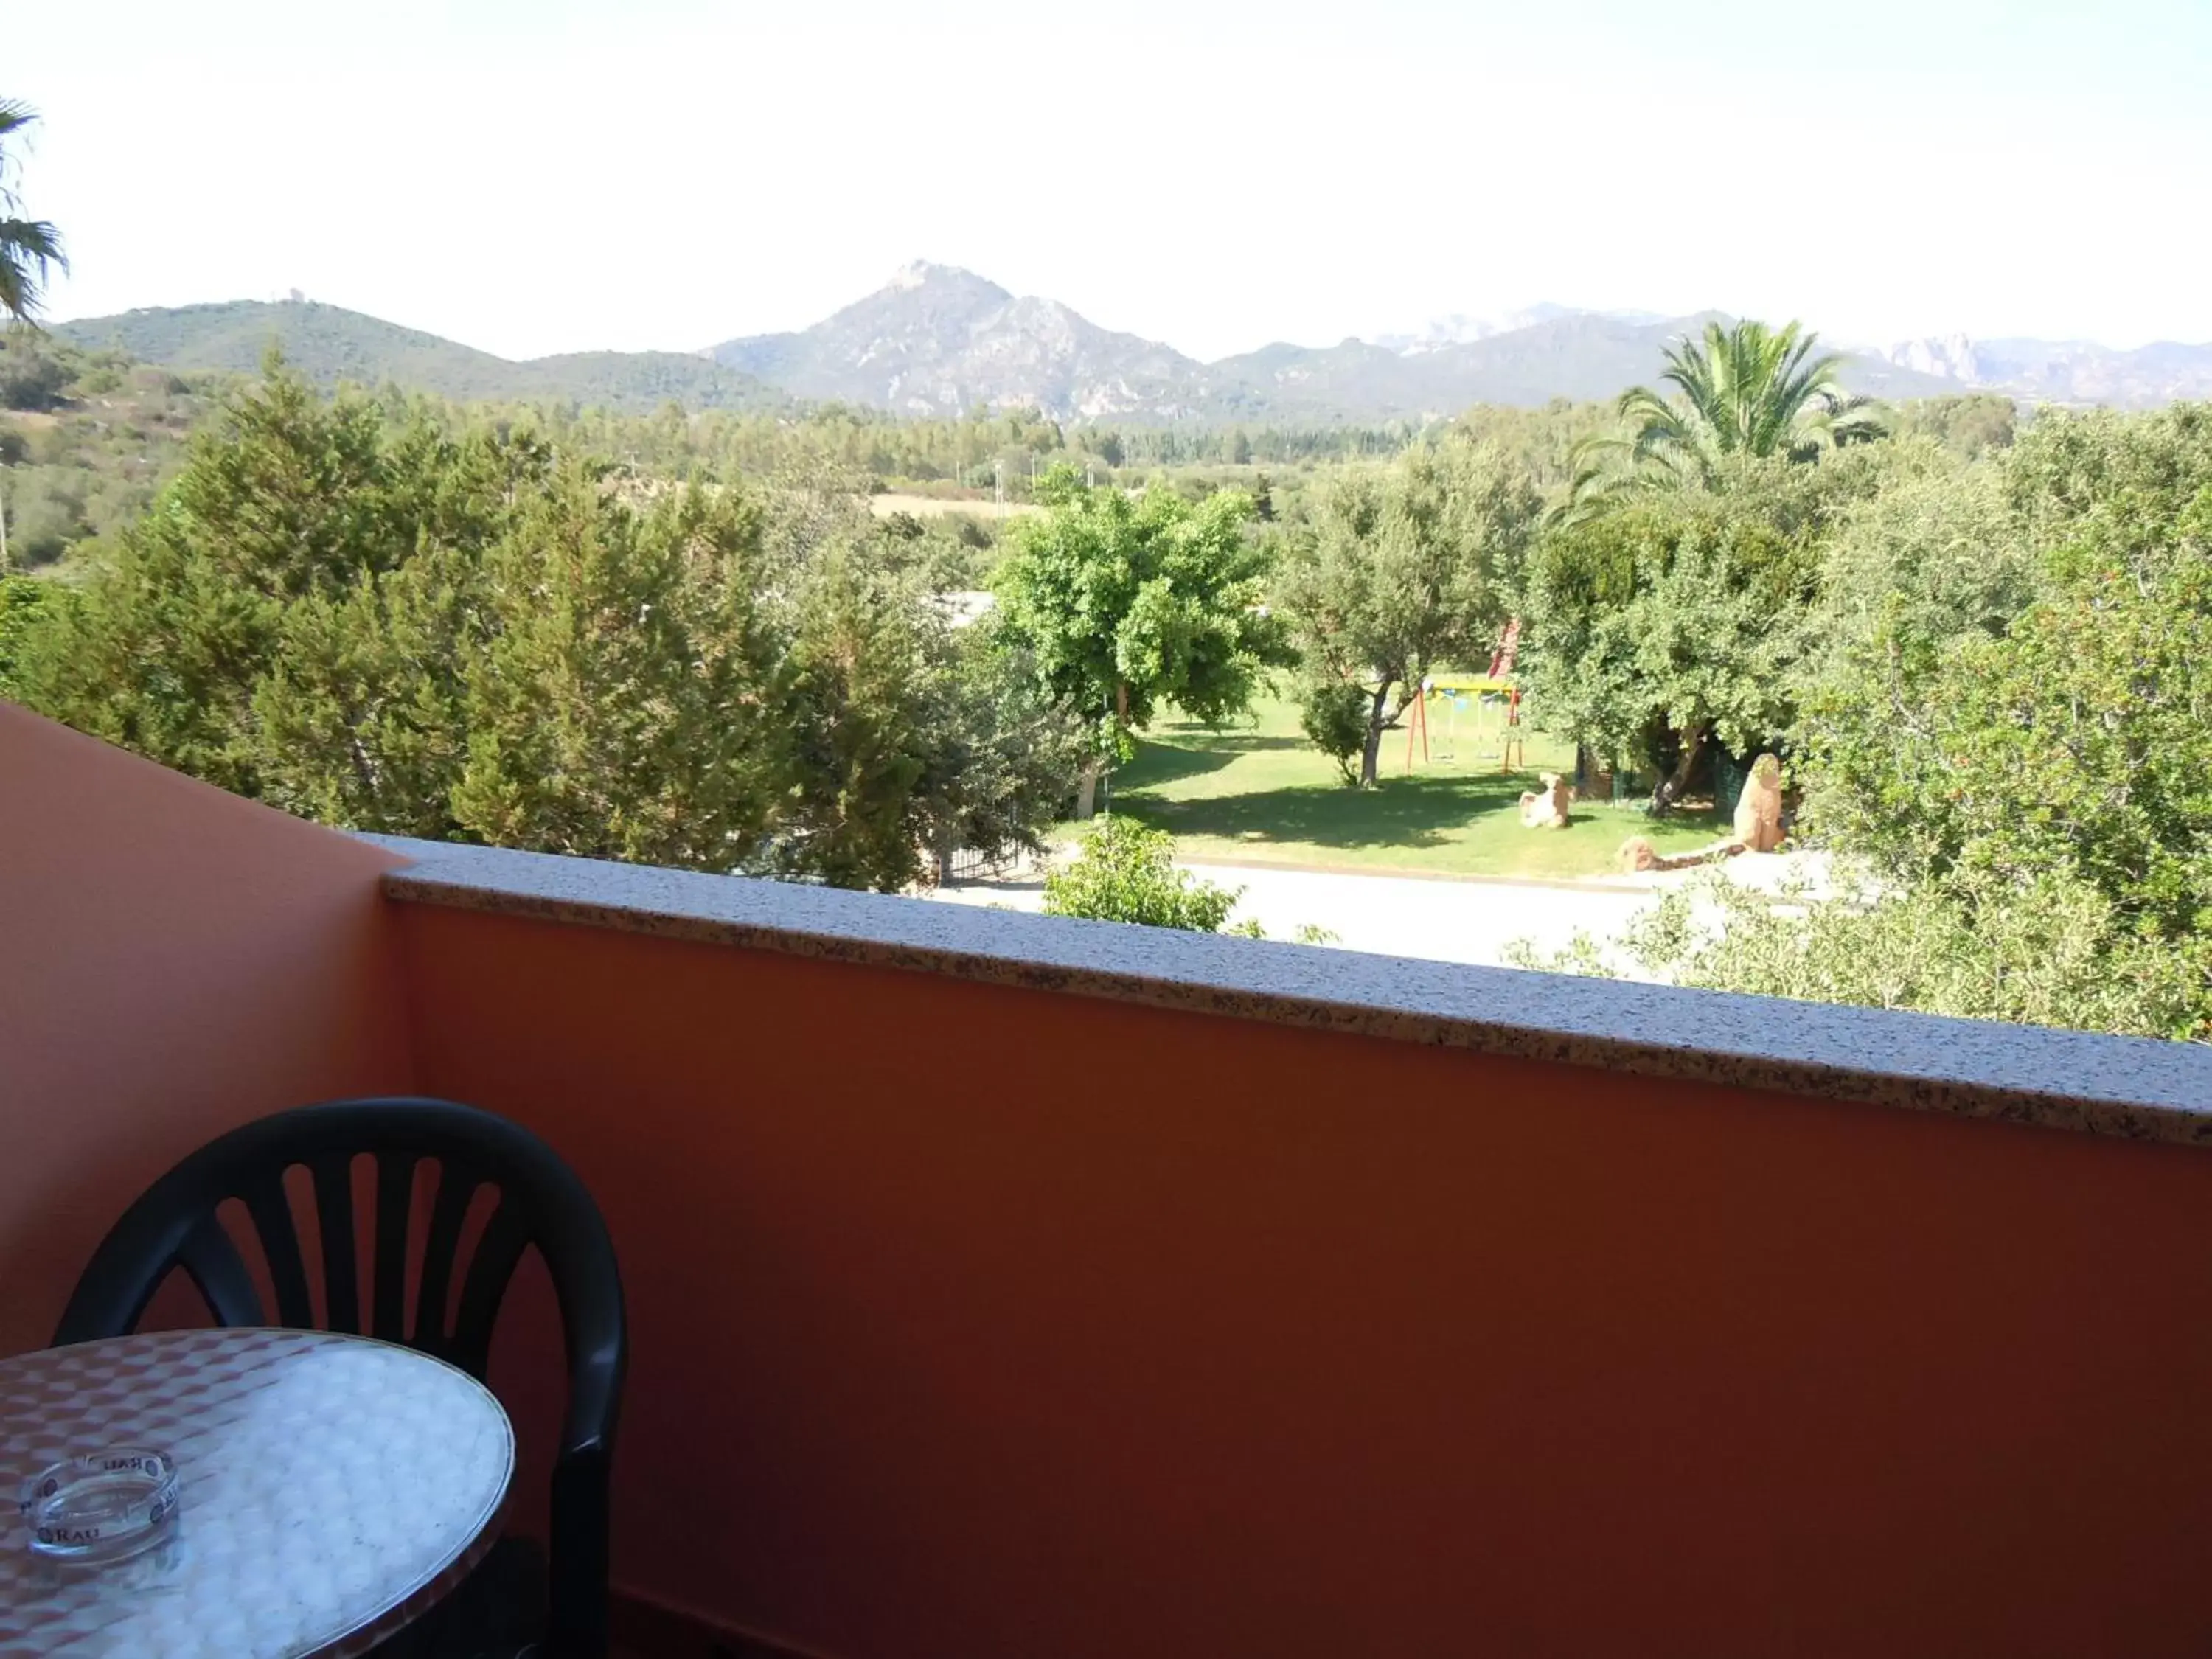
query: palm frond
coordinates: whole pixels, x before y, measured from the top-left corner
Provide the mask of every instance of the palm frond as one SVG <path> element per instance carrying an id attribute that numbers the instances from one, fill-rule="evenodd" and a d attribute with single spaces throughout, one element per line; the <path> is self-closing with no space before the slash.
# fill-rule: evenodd
<path id="1" fill-rule="evenodd" d="M 0 312 L 18 322 L 34 323 L 41 307 L 44 289 L 55 269 L 66 272 L 69 266 L 59 234 L 52 223 L 12 218 L 0 219 Z"/>
<path id="2" fill-rule="evenodd" d="M 69 267 L 58 233 L 52 223 L 15 216 L 21 203 L 9 181 L 13 163 L 6 141 L 23 132 L 39 118 L 36 111 L 20 100 L 0 99 L 0 312 L 18 324 L 35 324 L 46 286 L 55 269 L 66 272 Z"/>
<path id="3" fill-rule="evenodd" d="M 19 204 L 8 181 L 13 159 L 8 154 L 6 141 L 12 136 L 25 130 L 39 119 L 38 112 L 19 100 L 0 99 L 0 210 L 13 210 Z"/>
<path id="4" fill-rule="evenodd" d="M 1577 522 L 1627 495 L 1656 489 L 1715 485 L 1736 457 L 1810 459 L 1826 449 L 1882 435 L 1888 429 L 1878 404 L 1845 391 L 1838 378 L 1844 358 L 1819 349 L 1818 336 L 1794 320 L 1777 329 L 1750 319 L 1729 325 L 1710 321 L 1698 341 L 1680 337 L 1663 347 L 1660 385 L 1674 395 L 1639 386 L 1623 393 L 1615 404 L 1620 428 L 1576 447 L 1571 487 L 1552 511 L 1554 522 Z"/>

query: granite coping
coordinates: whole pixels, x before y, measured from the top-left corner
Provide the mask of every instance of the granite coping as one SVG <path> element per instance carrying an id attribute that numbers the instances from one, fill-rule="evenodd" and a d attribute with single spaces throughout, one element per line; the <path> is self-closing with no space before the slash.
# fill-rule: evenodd
<path id="1" fill-rule="evenodd" d="M 878 966 L 1481 1052 L 2151 1141 L 2212 1146 L 2212 1047 L 1420 960 L 1340 950 L 1013 913 L 817 886 L 386 836 L 365 838 L 410 860 L 383 878 L 391 899 Z"/>

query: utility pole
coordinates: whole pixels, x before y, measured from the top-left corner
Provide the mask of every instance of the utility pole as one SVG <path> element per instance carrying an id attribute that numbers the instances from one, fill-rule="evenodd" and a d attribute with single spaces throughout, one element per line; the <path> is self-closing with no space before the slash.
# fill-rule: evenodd
<path id="1" fill-rule="evenodd" d="M 8 574 L 9 565 L 6 532 L 6 514 L 4 492 L 0 492 L 0 578 L 4 578 Z"/>

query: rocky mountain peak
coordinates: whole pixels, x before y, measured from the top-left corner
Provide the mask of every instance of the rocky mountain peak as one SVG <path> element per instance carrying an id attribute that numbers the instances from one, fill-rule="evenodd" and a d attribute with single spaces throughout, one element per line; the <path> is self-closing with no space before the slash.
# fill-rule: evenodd
<path id="1" fill-rule="evenodd" d="M 1204 365 L 1159 343 L 1101 326 L 1061 302 L 1039 296 L 1018 297 L 970 270 L 917 260 L 900 269 L 888 284 L 801 331 L 728 341 L 707 354 L 797 398 L 866 404 L 908 415 L 951 415 L 975 407 L 1039 410 L 1060 420 L 1338 423 L 1447 419 L 1476 402 L 1540 405 L 1555 398 L 1611 400 L 1629 385 L 1655 383 L 1668 345 L 1720 313 L 1678 316 L 1544 303 L 1490 316 L 1449 314 L 1413 331 L 1316 348 L 1281 343 Z M 1871 349 L 1844 347 L 1844 380 L 1853 390 L 1893 399 L 1995 391 L 2035 401 L 2150 406 L 2212 387 L 2212 349 L 2165 346 L 2124 353 L 1948 334 Z"/>
<path id="2" fill-rule="evenodd" d="M 1955 332 L 1947 336 L 1926 337 L 1899 343 L 1881 352 L 1881 356 L 1893 365 L 1919 374 L 1968 385 L 1980 385 L 1992 378 L 1983 363 L 1973 342 L 1962 332 Z"/>
<path id="3" fill-rule="evenodd" d="M 963 268 L 916 259 L 899 268 L 884 285 L 867 298 L 877 299 L 905 294 L 959 295 L 988 298 L 1003 304 L 1013 296 L 991 281 Z"/>

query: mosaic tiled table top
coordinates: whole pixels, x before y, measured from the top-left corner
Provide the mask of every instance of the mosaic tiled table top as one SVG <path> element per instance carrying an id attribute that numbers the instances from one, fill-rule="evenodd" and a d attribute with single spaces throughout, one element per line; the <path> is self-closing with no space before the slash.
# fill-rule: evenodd
<path id="1" fill-rule="evenodd" d="M 513 1431 L 498 1402 L 471 1377 L 438 1361 L 392 1345 L 309 1331 L 253 1329 L 144 1334 L 0 1360 L 0 1656 L 161 1656 L 163 1659 L 291 1659 L 360 1654 L 441 1599 L 489 1548 L 513 1470 Z M 59 1565 L 32 1553 L 12 1498 L 18 1481 L 70 1454 L 128 1445 L 167 1449 L 177 1456 L 184 1486 L 174 1535 L 146 1553 L 105 1566 Z"/>

